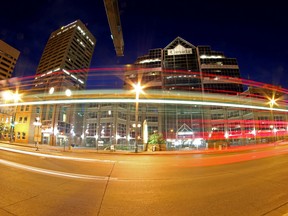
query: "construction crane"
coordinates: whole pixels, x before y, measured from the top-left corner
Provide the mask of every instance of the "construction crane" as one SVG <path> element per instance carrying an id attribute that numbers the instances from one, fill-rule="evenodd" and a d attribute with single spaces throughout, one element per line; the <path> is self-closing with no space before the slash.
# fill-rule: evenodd
<path id="1" fill-rule="evenodd" d="M 109 24 L 111 33 L 111 38 L 112 38 L 116 53 L 117 56 L 124 56 L 124 43 L 122 31 L 120 16 L 118 5 L 118 0 L 104 0 L 105 9 Z"/>

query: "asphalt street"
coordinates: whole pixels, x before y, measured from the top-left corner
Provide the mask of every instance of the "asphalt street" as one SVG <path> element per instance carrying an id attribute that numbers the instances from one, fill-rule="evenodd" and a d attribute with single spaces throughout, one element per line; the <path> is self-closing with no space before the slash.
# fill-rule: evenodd
<path id="1" fill-rule="evenodd" d="M 25 147 L 18 145 L 0 144 L 0 190 L 0 215 L 34 216 L 43 215 L 137 215 L 221 215 L 243 215 L 247 216 L 262 215 L 287 215 L 288 211 L 288 149 L 288 145 L 268 146 L 225 151 L 189 152 L 153 152 L 136 154 L 127 152 L 101 152 L 73 150 L 67 151 L 40 146 L 40 151 L 36 151 L 32 146 Z"/>

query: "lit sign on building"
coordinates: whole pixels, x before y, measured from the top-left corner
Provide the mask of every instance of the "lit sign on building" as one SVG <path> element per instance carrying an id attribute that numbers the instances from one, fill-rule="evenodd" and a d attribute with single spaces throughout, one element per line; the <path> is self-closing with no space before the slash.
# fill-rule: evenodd
<path id="1" fill-rule="evenodd" d="M 168 49 L 167 52 L 168 50 L 168 55 L 179 55 L 188 54 L 192 54 L 192 48 L 186 48 L 179 44 L 173 49 Z"/>

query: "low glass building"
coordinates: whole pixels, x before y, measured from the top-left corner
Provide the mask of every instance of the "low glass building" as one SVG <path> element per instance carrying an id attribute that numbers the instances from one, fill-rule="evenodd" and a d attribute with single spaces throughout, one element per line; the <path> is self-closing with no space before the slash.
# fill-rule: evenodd
<path id="1" fill-rule="evenodd" d="M 116 149 L 131 150 L 135 147 L 135 138 L 140 149 L 145 150 L 149 136 L 155 133 L 161 133 L 166 141 L 166 150 L 221 148 L 226 147 L 273 142 L 283 140 L 287 137 L 287 112 L 285 102 L 281 97 L 284 95 L 279 93 L 274 97 L 278 99 L 277 105 L 271 106 L 271 100 L 263 96 L 263 91 L 272 95 L 272 91 L 254 88 L 250 88 L 249 90 L 237 96 L 206 93 L 204 96 L 202 93 L 181 91 L 166 92 L 161 90 L 153 91 L 149 90 L 140 96 L 137 116 L 135 107 L 136 101 L 133 97 L 133 92 L 127 90 L 119 91 L 113 95 L 102 92 L 102 96 L 106 94 L 110 99 L 103 103 L 96 100 L 87 106 L 85 118 L 85 130 L 83 134 L 83 141 L 80 145 L 84 147 L 90 147 L 101 149 L 109 148 L 110 145 L 115 145 Z M 255 91 L 262 95 L 255 97 Z M 135 116 L 139 117 L 135 122 Z"/>

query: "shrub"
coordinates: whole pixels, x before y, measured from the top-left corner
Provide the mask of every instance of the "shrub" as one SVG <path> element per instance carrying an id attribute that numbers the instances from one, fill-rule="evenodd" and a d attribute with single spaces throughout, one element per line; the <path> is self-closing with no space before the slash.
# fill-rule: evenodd
<path id="1" fill-rule="evenodd" d="M 165 139 L 164 139 L 162 134 L 160 133 L 155 133 L 151 135 L 150 135 L 148 140 L 148 144 L 165 144 Z"/>

